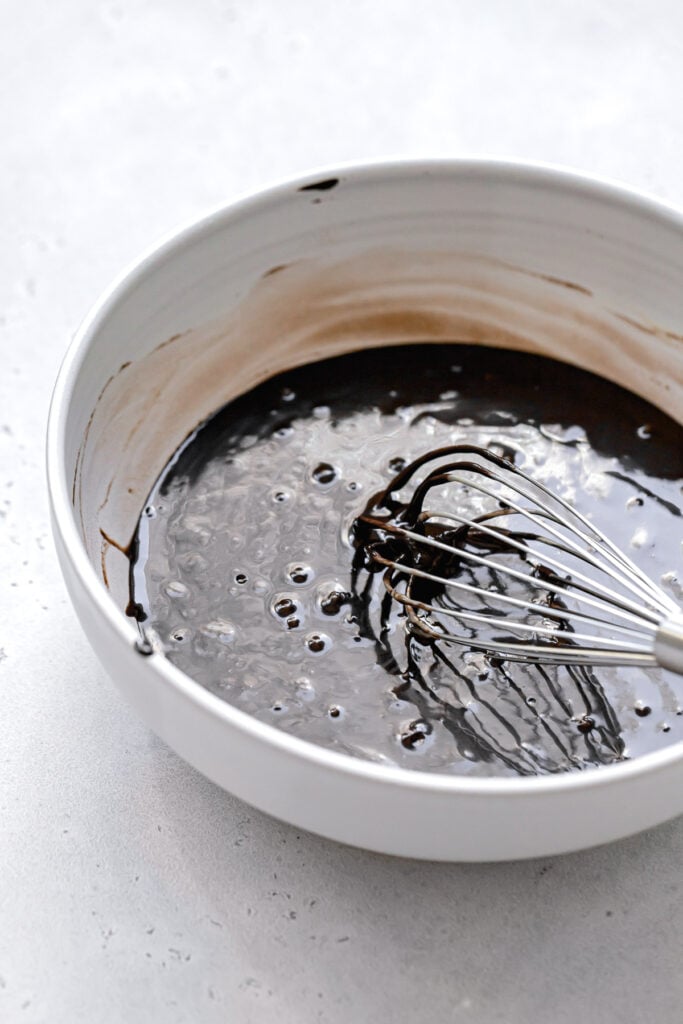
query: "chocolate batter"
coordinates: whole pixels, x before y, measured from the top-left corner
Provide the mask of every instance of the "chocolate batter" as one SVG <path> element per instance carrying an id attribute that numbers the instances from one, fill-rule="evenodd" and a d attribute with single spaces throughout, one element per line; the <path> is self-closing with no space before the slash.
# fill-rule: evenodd
<path id="1" fill-rule="evenodd" d="M 554 668 L 503 663 L 476 652 L 421 642 L 408 635 L 400 606 L 382 604 L 386 594 L 378 576 L 354 571 L 353 523 L 370 501 L 406 463 L 429 450 L 456 443 L 471 443 L 495 450 L 570 499 L 655 579 L 681 600 L 676 570 L 681 556 L 681 480 L 683 476 L 683 428 L 643 400 L 599 377 L 545 358 L 477 346 L 413 345 L 344 356 L 281 374 L 220 410 L 189 437 L 162 472 L 141 515 L 132 550 L 130 612 L 140 621 L 144 647 L 153 636 L 172 662 L 204 686 L 249 714 L 318 744 L 383 763 L 433 771 L 473 775 L 540 774 L 602 765 L 651 751 L 683 738 L 683 683 L 663 670 Z"/>

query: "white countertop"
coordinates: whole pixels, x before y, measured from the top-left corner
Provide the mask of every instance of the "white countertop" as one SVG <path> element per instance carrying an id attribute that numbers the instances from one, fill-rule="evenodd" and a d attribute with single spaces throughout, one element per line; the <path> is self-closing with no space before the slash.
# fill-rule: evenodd
<path id="1" fill-rule="evenodd" d="M 555 162 L 626 181 L 683 207 L 683 6 L 672 2 L 450 0 L 314 3 L 310 0 L 9 1 L 0 7 L 0 212 L 0 696 L 0 1020 L 10 1022 L 309 1022 L 585 1022 L 679 1024 L 683 997 L 681 872 L 683 818 L 613 846 L 557 859 L 491 866 L 434 865 L 396 860 L 345 848 L 276 823 L 206 782 L 150 733 L 118 695 L 86 643 L 64 591 L 49 532 L 43 468 L 43 437 L 51 387 L 66 345 L 84 313 L 113 276 L 158 236 L 240 193 L 320 165 L 393 155 L 493 155 Z"/>

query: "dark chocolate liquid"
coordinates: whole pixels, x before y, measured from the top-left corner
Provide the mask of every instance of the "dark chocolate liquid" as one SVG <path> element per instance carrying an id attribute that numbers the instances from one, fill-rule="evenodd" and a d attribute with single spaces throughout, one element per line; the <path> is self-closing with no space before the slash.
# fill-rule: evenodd
<path id="1" fill-rule="evenodd" d="M 549 773 L 612 763 L 683 739 L 683 683 L 661 669 L 528 666 L 497 661 L 481 653 L 416 641 L 406 631 L 403 609 L 389 603 L 377 575 L 360 580 L 353 570 L 352 524 L 376 492 L 383 490 L 404 464 L 435 448 L 464 442 L 491 448 L 570 500 L 652 577 L 680 601 L 677 573 L 681 556 L 681 479 L 683 475 L 683 428 L 643 400 L 592 374 L 541 357 L 473 346 L 425 345 L 372 350 L 303 367 L 272 379 L 220 410 L 187 439 L 161 474 L 139 521 L 131 567 L 131 604 L 146 637 L 153 636 L 177 666 L 213 692 L 256 717 L 316 743 L 379 762 L 448 773 L 489 775 Z"/>

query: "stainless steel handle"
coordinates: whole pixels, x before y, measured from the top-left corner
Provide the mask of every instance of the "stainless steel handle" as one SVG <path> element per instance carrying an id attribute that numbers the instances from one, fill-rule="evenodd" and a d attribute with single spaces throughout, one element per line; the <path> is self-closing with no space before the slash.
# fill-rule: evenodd
<path id="1" fill-rule="evenodd" d="M 683 612 L 667 620 L 661 624 L 655 636 L 654 653 L 658 664 L 664 668 L 668 669 L 683 675 Z"/>

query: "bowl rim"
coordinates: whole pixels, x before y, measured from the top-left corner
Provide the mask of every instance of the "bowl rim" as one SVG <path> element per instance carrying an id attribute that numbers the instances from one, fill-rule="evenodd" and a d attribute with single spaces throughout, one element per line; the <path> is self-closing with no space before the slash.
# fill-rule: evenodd
<path id="1" fill-rule="evenodd" d="M 52 393 L 47 424 L 46 451 L 47 485 L 53 528 L 80 584 L 109 630 L 131 647 L 139 637 L 136 629 L 106 590 L 88 557 L 74 514 L 65 462 L 65 431 L 70 402 L 90 344 L 107 317 L 125 295 L 142 284 L 146 275 L 170 256 L 179 255 L 185 247 L 226 227 L 231 220 L 279 203 L 303 187 L 334 178 L 381 181 L 436 176 L 470 178 L 522 185 L 535 185 L 580 195 L 644 215 L 679 230 L 683 242 L 683 211 L 647 193 L 609 178 L 595 176 L 555 164 L 473 156 L 460 158 L 384 159 L 328 165 L 250 191 L 165 234 L 128 265 L 99 296 L 77 330 L 64 355 Z M 203 711 L 248 734 L 250 738 L 319 769 L 389 786 L 465 796 L 539 797 L 625 783 L 629 779 L 666 771 L 683 761 L 683 740 L 630 760 L 594 769 L 542 776 L 469 777 L 380 764 L 320 746 L 257 719 L 205 689 L 158 652 L 145 659 L 145 664 L 166 684 Z"/>

